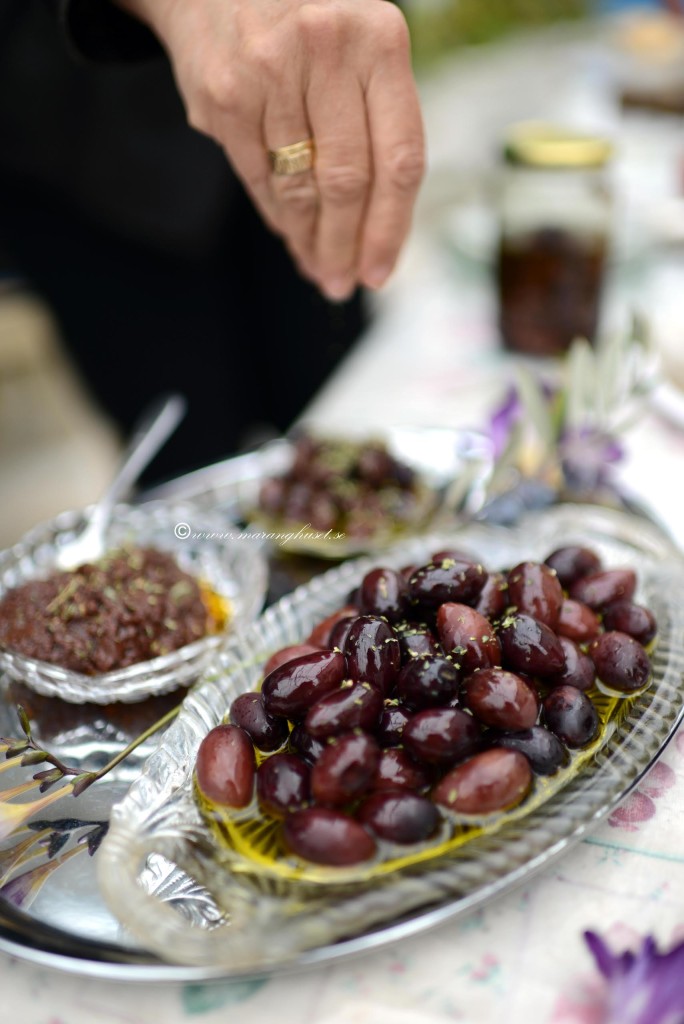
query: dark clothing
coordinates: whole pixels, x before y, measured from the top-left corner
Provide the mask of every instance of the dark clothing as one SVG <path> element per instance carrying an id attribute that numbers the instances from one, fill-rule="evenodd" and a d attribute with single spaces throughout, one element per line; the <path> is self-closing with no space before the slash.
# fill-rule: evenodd
<path id="1" fill-rule="evenodd" d="M 22 274 L 54 310 L 66 343 L 95 394 L 126 431 L 149 397 L 173 388 L 189 395 L 189 416 L 155 464 L 152 477 L 174 473 L 218 459 L 235 450 L 251 425 L 269 423 L 278 430 L 286 429 L 360 331 L 363 322 L 358 299 L 342 306 L 331 305 L 299 278 L 281 244 L 263 226 L 216 144 L 188 128 L 168 62 L 150 32 L 100 0 L 0 0 L 0 244 L 12 269 Z M 71 52 L 74 41 L 101 61 L 78 61 Z M 109 11 L 114 21 L 90 19 L 93 10 Z"/>

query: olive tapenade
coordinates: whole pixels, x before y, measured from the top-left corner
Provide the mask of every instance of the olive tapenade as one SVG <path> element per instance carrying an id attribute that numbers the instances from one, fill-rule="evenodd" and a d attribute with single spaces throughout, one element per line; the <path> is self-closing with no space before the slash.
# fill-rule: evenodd
<path id="1" fill-rule="evenodd" d="M 137 549 L 115 551 L 96 563 L 83 565 L 73 571 L 57 573 L 45 579 L 31 580 L 7 592 L 0 601 L 0 645 L 21 654 L 88 675 L 94 675 L 119 669 L 169 653 L 216 631 L 217 624 L 204 599 L 200 583 L 178 566 L 171 555 L 156 549 Z"/>

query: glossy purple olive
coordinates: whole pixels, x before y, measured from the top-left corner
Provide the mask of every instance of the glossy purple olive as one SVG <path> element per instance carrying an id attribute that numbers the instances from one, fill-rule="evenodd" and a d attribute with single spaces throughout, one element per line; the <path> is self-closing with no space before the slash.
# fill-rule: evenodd
<path id="1" fill-rule="evenodd" d="M 360 595 L 362 609 L 365 613 L 385 617 L 389 623 L 399 622 L 405 615 L 408 604 L 409 587 L 406 580 L 398 571 L 388 568 L 377 568 L 366 574 L 362 582 Z"/>
<path id="2" fill-rule="evenodd" d="M 410 597 L 413 602 L 429 607 L 435 608 L 447 601 L 451 601 L 468 604 L 476 600 L 485 585 L 487 574 L 482 565 L 460 560 L 446 559 L 439 563 L 431 563 L 418 569 L 409 580 Z"/>
<path id="3" fill-rule="evenodd" d="M 553 629 L 556 627 L 564 597 L 561 584 L 555 571 L 545 564 L 532 561 L 524 561 L 515 566 L 508 574 L 508 605 L 515 607 L 519 613 L 527 614 Z"/>
<path id="4" fill-rule="evenodd" d="M 298 723 L 292 730 L 289 736 L 288 747 L 291 752 L 300 756 L 307 764 L 311 765 L 319 758 L 326 746 L 326 742 L 322 740 L 317 739 L 309 734 L 305 729 L 303 723 Z"/>
<path id="5" fill-rule="evenodd" d="M 527 758 L 534 772 L 541 775 L 551 775 L 569 762 L 568 750 L 557 736 L 542 726 L 535 725 L 530 728 L 521 731 L 506 733 L 497 737 L 494 741 L 495 746 L 519 751 Z"/>
<path id="6" fill-rule="evenodd" d="M 466 758 L 479 749 L 481 745 L 481 728 L 473 717 L 460 709 L 446 708 L 433 708 L 418 712 L 404 728 L 403 739 L 406 750 L 414 757 L 429 764 L 447 765 Z"/>
<path id="7" fill-rule="evenodd" d="M 267 676 L 262 685 L 262 691 L 265 708 L 268 714 L 296 720 L 305 716 L 310 706 L 319 698 L 339 687 L 346 674 L 345 658 L 342 653 L 334 651 L 322 651 L 309 654 L 288 662 L 276 669 Z"/>
<path id="8" fill-rule="evenodd" d="M 310 807 L 295 812 L 287 816 L 283 825 L 283 838 L 286 846 L 291 852 L 305 860 L 318 864 L 339 867 L 349 866 L 366 861 L 376 853 L 375 841 L 361 824 L 342 812 L 322 807 Z"/>
<path id="9" fill-rule="evenodd" d="M 474 605 L 475 610 L 489 620 L 494 620 L 501 617 L 509 604 L 508 597 L 508 586 L 506 576 L 500 572 L 492 572 L 488 574 L 487 579 Z"/>
<path id="10" fill-rule="evenodd" d="M 439 815 L 435 806 L 428 798 L 402 790 L 381 790 L 373 793 L 364 799 L 357 811 L 357 819 L 378 837 L 399 844 L 411 844 L 421 842 L 427 839 L 435 832 L 439 822 Z"/>
<path id="11" fill-rule="evenodd" d="M 355 683 L 350 680 L 343 682 L 339 689 L 327 694 L 310 707 L 304 722 L 304 727 L 309 734 L 318 739 L 323 739 L 357 728 L 373 731 L 378 723 L 384 704 L 382 696 L 377 688 L 366 682 Z"/>
<path id="12" fill-rule="evenodd" d="M 625 633 L 611 631 L 601 635 L 589 646 L 588 653 L 593 661 L 599 680 L 608 687 L 622 693 L 632 693 L 645 687 L 650 680 L 652 668 L 648 654 L 634 638 Z"/>
<path id="13" fill-rule="evenodd" d="M 499 633 L 504 666 L 514 671 L 541 676 L 553 675 L 564 667 L 565 657 L 558 637 L 548 626 L 525 614 L 507 616 L 503 621 Z"/>
<path id="14" fill-rule="evenodd" d="M 561 636 L 559 639 L 565 655 L 565 666 L 560 672 L 552 676 L 546 677 L 545 681 L 546 685 L 551 686 L 566 684 L 573 686 L 582 691 L 590 690 L 594 685 L 596 673 L 593 661 L 576 643 L 567 637 Z"/>
<path id="15" fill-rule="evenodd" d="M 529 792 L 534 778 L 527 758 L 518 751 L 498 748 L 493 748 L 475 755 L 450 771 L 433 790 L 433 801 L 461 814 L 483 815 L 512 808 L 520 803 Z"/>
<path id="16" fill-rule="evenodd" d="M 542 703 L 543 719 L 547 727 L 569 748 L 581 748 L 593 741 L 598 736 L 600 724 L 596 709 L 587 694 L 566 684 L 553 688 Z"/>
<path id="17" fill-rule="evenodd" d="M 441 656 L 427 656 L 422 658 L 414 658 L 401 668 L 396 684 L 396 694 L 400 701 L 409 709 L 417 709 L 444 704 L 458 694 L 460 674 L 454 663 Z"/>
<path id="18" fill-rule="evenodd" d="M 318 803 L 339 806 L 347 804 L 361 796 L 371 787 L 380 759 L 380 750 L 374 739 L 365 733 L 357 731 L 340 735 L 329 742 L 313 766 L 311 774 L 311 789 L 313 797 Z"/>
<path id="19" fill-rule="evenodd" d="M 346 676 L 360 682 L 365 681 L 377 686 L 384 696 L 388 696 L 400 670 L 401 656 L 398 641 L 392 629 L 384 619 L 368 615 L 358 617 L 352 624 L 346 640 L 344 650 L 346 661 Z"/>
<path id="20" fill-rule="evenodd" d="M 502 652 L 500 643 L 492 624 L 482 615 L 474 609 L 466 605 L 452 602 L 444 602 L 437 611 L 437 628 L 444 651 L 449 653 L 464 675 L 483 669 L 501 665 Z"/>
<path id="21" fill-rule="evenodd" d="M 595 611 L 601 611 L 609 605 L 621 600 L 632 600 L 636 587 L 636 573 L 629 568 L 600 571 L 583 577 L 575 582 L 570 589 L 569 596 L 587 605 Z"/>
<path id="22" fill-rule="evenodd" d="M 248 692 L 238 696 L 232 703 L 230 709 L 230 719 L 231 723 L 243 729 L 250 737 L 255 746 L 261 751 L 270 752 L 279 749 L 287 739 L 288 735 L 287 722 L 282 718 L 277 718 L 267 714 L 263 702 L 262 694 L 258 692 Z"/>
<path id="23" fill-rule="evenodd" d="M 330 632 L 330 637 L 329 641 L 331 649 L 343 651 L 352 625 L 356 617 L 342 618 L 333 626 Z"/>
<path id="24" fill-rule="evenodd" d="M 403 729 L 414 713 L 405 706 L 398 704 L 395 700 L 385 702 L 385 706 L 381 713 L 377 728 L 374 734 L 381 747 L 397 747 L 403 742 Z"/>
<path id="25" fill-rule="evenodd" d="M 404 748 L 397 747 L 382 750 L 372 785 L 372 789 L 401 788 L 416 791 L 424 790 L 430 784 L 432 777 L 430 770 L 424 765 L 416 762 Z"/>
<path id="26" fill-rule="evenodd" d="M 530 728 L 536 723 L 539 712 L 539 698 L 534 688 L 530 683 L 514 673 L 496 668 L 478 671 L 466 678 L 462 685 L 462 700 L 480 722 L 494 728 L 508 730 L 518 730 Z"/>
<path id="27" fill-rule="evenodd" d="M 578 643 L 585 643 L 591 640 L 601 632 L 601 623 L 597 614 L 587 605 L 581 602 L 566 598 L 563 602 L 555 631 L 560 636 L 564 636 Z"/>
<path id="28" fill-rule="evenodd" d="M 606 631 L 616 631 L 628 634 L 644 647 L 650 644 L 657 634 L 657 624 L 654 614 L 647 608 L 629 601 L 620 601 L 606 607 L 603 614 L 603 624 Z"/>
<path id="29" fill-rule="evenodd" d="M 234 725 L 222 724 L 210 730 L 199 745 L 195 767 L 196 781 L 200 792 L 210 801 L 219 805 L 238 808 L 246 807 L 252 799 L 256 766 L 253 744 L 246 732 Z"/>
<path id="30" fill-rule="evenodd" d="M 546 565 L 555 570 L 562 587 L 567 589 L 579 579 L 591 573 L 597 572 L 602 568 L 599 556 L 590 549 L 577 545 L 568 545 L 557 549 L 548 556 L 545 560 Z"/>
<path id="31" fill-rule="evenodd" d="M 281 818 L 291 811 L 299 809 L 308 802 L 310 795 L 310 768 L 300 757 L 291 753 L 277 753 L 265 759 L 259 766 L 256 775 L 257 800 L 264 811 L 274 817 Z"/>
<path id="32" fill-rule="evenodd" d="M 400 646 L 402 665 L 413 658 L 441 654 L 442 650 L 437 641 L 435 636 L 427 625 L 423 624 L 400 623 L 393 626 Z"/>

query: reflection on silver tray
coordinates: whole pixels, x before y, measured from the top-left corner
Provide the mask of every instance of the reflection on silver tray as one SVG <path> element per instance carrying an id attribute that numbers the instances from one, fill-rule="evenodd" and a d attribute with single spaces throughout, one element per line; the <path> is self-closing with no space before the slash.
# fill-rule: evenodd
<path id="1" fill-rule="evenodd" d="M 216 852 L 194 804 L 190 785 L 195 753 L 203 735 L 222 718 L 235 693 L 254 687 L 262 661 L 273 649 L 298 640 L 339 603 L 370 562 L 349 563 L 313 581 L 273 607 L 225 650 L 218 667 L 190 694 L 179 717 L 123 802 L 114 808 L 111 830 L 98 857 L 98 876 L 109 904 L 142 945 L 179 963 L 232 977 L 328 960 L 407 935 L 478 906 L 528 877 L 574 844 L 636 784 L 672 734 L 682 715 L 682 670 L 684 666 L 684 572 L 680 556 L 656 528 L 624 514 L 586 506 L 564 506 L 530 518 L 515 532 L 474 525 L 458 533 L 457 545 L 470 547 L 492 566 L 543 556 L 561 544 L 579 542 L 595 547 L 608 565 L 634 565 L 640 580 L 639 599 L 653 608 L 660 624 L 652 686 L 638 698 L 589 766 L 551 799 L 520 819 L 416 870 L 384 877 L 368 889 L 343 893 L 295 911 L 277 891 L 257 891 L 217 864 Z M 408 542 L 383 561 L 398 565 L 420 559 L 446 538 Z M 195 908 L 180 915 L 172 905 L 175 886 L 188 886 L 188 876 L 202 880 L 206 889 L 184 891 Z M 166 874 L 161 888 L 147 858 L 160 855 L 179 869 Z M 221 918 L 219 906 L 231 912 Z"/>

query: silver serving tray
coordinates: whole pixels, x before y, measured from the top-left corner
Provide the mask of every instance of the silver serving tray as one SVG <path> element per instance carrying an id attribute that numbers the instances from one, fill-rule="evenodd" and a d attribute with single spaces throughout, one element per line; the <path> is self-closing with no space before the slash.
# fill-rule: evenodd
<path id="1" fill-rule="evenodd" d="M 0 900 L 0 950 L 17 957 L 70 972 L 120 980 L 191 981 L 225 977 L 223 969 L 171 967 L 137 948 L 104 904 L 95 879 L 94 862 L 84 856 L 77 858 L 74 868 L 60 869 L 46 882 L 27 913 Z M 262 480 L 287 471 L 293 459 L 293 442 L 279 437 L 242 456 L 230 458 L 175 479 L 138 495 L 143 508 L 151 501 L 164 505 L 186 503 L 191 507 L 181 518 L 197 526 L 208 515 L 221 517 L 225 528 L 255 508 Z M 445 429 L 399 428 L 386 431 L 385 439 L 395 454 L 417 468 L 432 487 L 444 488 L 459 475 L 459 493 L 452 496 L 463 512 L 473 513 L 482 504 L 492 464 L 492 451 L 487 438 L 477 432 Z M 111 723 L 101 719 L 66 727 L 44 744 L 73 765 L 93 769 L 103 764 L 131 738 Z M 108 818 L 111 808 L 138 775 L 145 760 L 157 744 L 153 739 L 78 801 L 80 817 Z M 7 678 L 0 680 L 0 735 L 16 735 L 20 732 Z M 276 592 L 291 590 L 297 577 L 309 578 L 312 569 L 298 565 L 294 572 L 281 566 L 273 582 Z M 7 785 L 27 779 L 25 771 L 14 779 L 9 772 L 2 777 Z M 319 954 L 312 954 L 310 962 L 319 962 Z M 53 817 L 60 817 L 59 806 Z"/>

